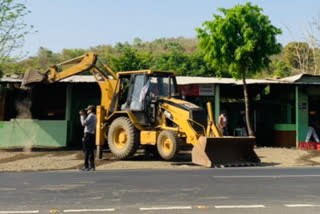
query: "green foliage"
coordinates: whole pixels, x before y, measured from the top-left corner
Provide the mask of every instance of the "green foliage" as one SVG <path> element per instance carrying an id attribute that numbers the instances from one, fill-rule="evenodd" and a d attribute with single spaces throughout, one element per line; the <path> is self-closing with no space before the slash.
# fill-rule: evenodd
<path id="1" fill-rule="evenodd" d="M 176 75 L 185 76 L 212 76 L 212 74 L 216 74 L 214 72 L 207 64 L 204 60 L 204 56 L 202 52 L 198 51 L 194 52 L 195 53 L 185 54 L 184 52 L 177 50 L 175 50 L 170 52 L 161 54 L 155 56 L 151 68 L 155 70 L 161 70 L 174 71 L 178 74 Z"/>
<path id="2" fill-rule="evenodd" d="M 85 54 L 86 52 L 86 50 L 84 49 L 63 49 L 62 52 L 62 59 L 65 60 L 71 59 Z"/>
<path id="3" fill-rule="evenodd" d="M 48 49 L 43 47 L 39 48 L 37 55 L 21 61 L 19 62 L 14 62 L 18 68 L 15 72 L 24 72 L 31 68 L 38 69 L 44 71 L 52 64 L 56 64 L 69 59 L 82 55 L 88 51 L 93 51 L 97 53 L 102 60 L 116 71 L 123 71 L 143 69 L 150 69 L 176 71 L 178 75 L 207 76 L 213 76 L 215 73 L 204 60 L 203 52 L 197 50 L 198 40 L 194 39 L 187 39 L 180 37 L 175 39 L 174 38 L 166 39 L 165 38 L 157 39 L 151 42 L 142 42 L 142 40 L 138 38 L 134 39 L 133 44 L 125 43 L 118 43 L 114 46 L 108 45 L 100 45 L 87 50 L 83 49 L 65 49 L 60 53 L 55 53 Z M 11 69 L 6 71 L 10 73 L 14 71 Z"/>
<path id="4" fill-rule="evenodd" d="M 248 75 L 252 75 L 267 67 L 271 61 L 270 56 L 281 51 L 281 45 L 276 42 L 276 35 L 281 33 L 281 30 L 271 25 L 269 18 L 261 13 L 262 9 L 257 6 L 252 6 L 250 2 L 243 5 L 238 5 L 230 9 L 218 9 L 223 15 L 214 15 L 214 21 L 207 21 L 203 23 L 203 28 L 197 28 L 198 36 L 200 40 L 199 46 L 204 52 L 206 61 L 219 75 L 227 71 L 234 79 L 243 79 L 243 84 L 246 113 L 246 119 L 249 136 L 254 136 L 249 115 L 249 97 L 245 80 Z"/>
<path id="5" fill-rule="evenodd" d="M 175 71 L 177 75 L 190 76 L 206 76 L 211 77 L 217 75 L 216 71 L 204 60 L 205 53 L 197 47 L 199 43 L 197 39 L 188 39 L 181 37 L 178 38 L 171 38 L 167 39 L 163 38 L 148 42 L 144 42 L 138 38 L 135 39 L 132 44 L 126 43 L 118 43 L 114 46 L 110 45 L 101 45 L 87 49 L 63 49 L 61 53 L 56 53 L 44 47 L 40 47 L 36 56 L 33 56 L 23 60 L 19 61 L 11 59 L 7 60 L 5 64 L 0 63 L 0 70 L 1 68 L 7 73 L 22 73 L 31 68 L 38 69 L 44 72 L 50 65 L 59 63 L 84 54 L 85 52 L 92 51 L 96 52 L 102 60 L 116 71 L 120 71 L 142 69 L 164 70 Z M 263 74 L 258 73 L 254 76 L 250 77 L 261 78 L 265 78 L 273 76 L 273 72 L 277 68 L 272 64 L 268 70 L 265 69 Z M 231 77 L 227 70 L 226 70 L 219 74 L 223 77 Z M 273 60 L 282 60 L 281 55 L 277 55 L 270 58 Z"/>
<path id="6" fill-rule="evenodd" d="M 307 71 L 312 67 L 313 63 L 313 55 L 312 50 L 306 42 L 292 42 L 287 44 L 284 48 L 283 55 L 283 57 L 286 63 L 287 63 L 291 66 L 296 69 L 299 69 Z"/>
<path id="7" fill-rule="evenodd" d="M 29 33 L 33 26 L 28 26 L 23 22 L 23 18 L 30 13 L 27 9 L 22 0 L 0 0 L 0 63 L 7 60 L 7 57 L 14 51 L 22 47 L 24 40 L 25 36 Z"/>
<path id="8" fill-rule="evenodd" d="M 280 34 L 281 30 L 273 26 L 269 20 L 269 18 L 261 13 L 262 9 L 257 6 L 252 6 L 250 2 L 243 5 L 238 5 L 230 9 L 218 9 L 224 15 L 214 15 L 214 21 L 207 21 L 203 23 L 203 28 L 196 28 L 200 42 L 199 46 L 205 53 L 205 59 L 210 66 L 216 70 L 218 74 L 228 71 L 233 78 L 240 79 L 242 78 L 243 72 L 247 72 L 251 75 L 261 70 L 269 65 L 270 61 L 270 55 L 278 53 L 281 51 L 281 45 L 276 42 L 276 35 Z"/>
<path id="9" fill-rule="evenodd" d="M 272 62 L 271 67 L 273 67 L 274 71 L 273 72 L 273 76 L 279 77 L 281 78 L 285 77 L 290 76 L 291 72 L 291 70 L 288 64 L 281 60 L 276 60 Z"/>
<path id="10" fill-rule="evenodd" d="M 22 66 L 20 64 L 16 63 L 16 61 L 10 58 L 6 57 L 7 58 L 3 58 L 1 63 L 0 64 L 0 78 L 3 74 L 4 73 L 22 73 L 23 71 Z"/>
<path id="11" fill-rule="evenodd" d="M 174 71 L 178 73 L 176 74 L 181 74 L 185 73 L 188 66 L 188 60 L 186 55 L 181 51 L 177 50 L 174 50 L 164 54 L 161 54 L 154 59 L 154 64 L 152 68 L 156 70 L 165 70 Z"/>
<path id="12" fill-rule="evenodd" d="M 115 71 L 124 71 L 135 70 L 148 69 L 149 66 L 147 58 L 148 58 L 148 54 L 144 55 L 141 53 L 137 53 L 139 52 L 135 49 L 130 47 L 131 46 L 125 45 L 127 46 L 121 46 L 121 55 L 118 57 L 112 57 L 111 60 L 111 65 Z"/>
<path id="13" fill-rule="evenodd" d="M 19 0 L 0 0 L 0 78 L 3 74 L 3 73 L 15 71 L 20 72 L 21 66 L 15 64 L 14 60 L 9 58 L 15 50 L 17 54 L 21 55 L 21 53 L 18 53 L 19 48 L 22 47 L 24 40 L 25 36 L 29 33 L 33 26 L 28 26 L 23 22 L 23 18 L 30 13 L 27 9 L 23 2 Z"/>

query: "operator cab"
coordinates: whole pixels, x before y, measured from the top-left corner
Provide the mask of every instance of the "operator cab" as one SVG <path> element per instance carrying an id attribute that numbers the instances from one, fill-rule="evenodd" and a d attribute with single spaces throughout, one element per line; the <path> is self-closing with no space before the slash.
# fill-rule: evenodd
<path id="1" fill-rule="evenodd" d="M 124 111 L 131 111 L 135 115 L 138 120 L 139 124 L 144 125 L 152 125 L 156 123 L 157 101 L 162 97 L 174 97 L 178 95 L 178 89 L 174 73 L 170 72 L 162 72 L 158 71 L 144 70 L 146 71 L 126 72 L 120 72 L 116 75 L 119 75 L 119 81 L 120 87 L 118 101 L 119 99 L 117 110 Z"/>

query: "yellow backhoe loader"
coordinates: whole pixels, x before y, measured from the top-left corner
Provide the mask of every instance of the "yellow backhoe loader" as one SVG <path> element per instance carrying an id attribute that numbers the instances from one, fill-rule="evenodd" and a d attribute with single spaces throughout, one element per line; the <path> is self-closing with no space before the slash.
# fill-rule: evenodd
<path id="1" fill-rule="evenodd" d="M 181 146 L 186 145 L 193 145 L 192 156 L 192 162 L 199 165 L 210 167 L 214 164 L 252 162 L 256 163 L 260 161 L 254 151 L 255 137 L 223 137 L 214 122 L 210 103 L 208 103 L 208 115 L 206 110 L 192 103 L 179 99 L 176 79 L 174 73 L 170 72 L 147 70 L 119 72 L 115 74 L 110 67 L 102 63 L 97 54 L 90 52 L 84 55 L 50 67 L 44 74 L 32 69 L 24 75 L 23 85 L 27 86 L 40 83 L 52 83 L 82 72 L 90 70 L 100 87 L 101 91 L 101 103 L 97 108 L 97 121 L 96 138 L 97 152 L 101 159 L 102 153 L 102 146 L 107 142 L 110 150 L 117 159 L 127 159 L 133 156 L 140 145 L 146 146 L 150 148 L 165 160 L 173 160 L 178 153 Z M 61 67 L 66 65 L 70 65 L 65 70 Z"/>

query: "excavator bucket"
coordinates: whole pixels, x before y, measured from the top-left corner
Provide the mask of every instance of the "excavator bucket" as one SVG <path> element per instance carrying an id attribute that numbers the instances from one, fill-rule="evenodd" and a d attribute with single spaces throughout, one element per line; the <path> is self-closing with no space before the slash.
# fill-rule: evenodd
<path id="1" fill-rule="evenodd" d="M 25 87 L 31 87 L 36 84 L 43 82 L 46 80 L 46 75 L 42 73 L 39 70 L 31 69 L 24 74 L 22 82 L 22 86 Z"/>
<path id="2" fill-rule="evenodd" d="M 200 137 L 197 143 L 193 148 L 192 153 L 192 161 L 194 164 L 201 165 L 207 167 L 212 167 L 213 165 L 226 164 L 233 164 L 254 163 L 259 163 L 260 160 L 254 151 L 255 137 Z"/>

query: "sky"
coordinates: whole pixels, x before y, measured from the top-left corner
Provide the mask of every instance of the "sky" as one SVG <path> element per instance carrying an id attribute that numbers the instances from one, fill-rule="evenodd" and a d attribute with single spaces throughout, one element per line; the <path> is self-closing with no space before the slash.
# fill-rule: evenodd
<path id="1" fill-rule="evenodd" d="M 196 38 L 196 33 L 195 28 L 200 27 L 204 21 L 213 20 L 213 14 L 218 13 L 217 8 L 230 8 L 238 4 L 244 4 L 247 0 L 25 0 L 27 8 L 32 12 L 25 19 L 26 24 L 33 25 L 36 32 L 32 33 L 27 36 L 23 50 L 30 56 L 36 55 L 39 47 L 45 47 L 55 52 L 59 52 L 63 49 L 83 48 L 85 49 L 99 45 L 109 44 L 113 45 L 119 42 L 127 42 L 132 43 L 135 38 L 139 38 L 145 41 L 151 41 L 155 39 L 177 37 Z M 309 23 L 315 18 L 320 18 L 320 0 L 252 0 L 251 2 L 257 5 L 263 9 L 263 13 L 269 17 L 273 25 L 282 29 L 283 31 L 282 35 L 278 36 L 278 41 L 284 45 L 291 41 L 302 41 L 305 37 L 305 31 L 309 29 Z"/>

